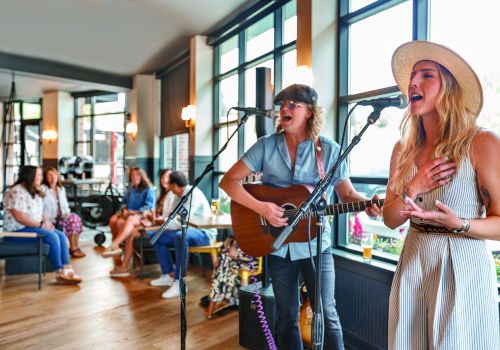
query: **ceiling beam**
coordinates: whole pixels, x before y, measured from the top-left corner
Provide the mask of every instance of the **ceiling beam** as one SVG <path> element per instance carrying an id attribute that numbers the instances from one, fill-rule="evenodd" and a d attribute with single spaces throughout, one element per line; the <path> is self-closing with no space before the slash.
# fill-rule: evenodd
<path id="1" fill-rule="evenodd" d="M 115 86 L 130 89 L 133 87 L 132 77 L 128 76 L 114 74 L 67 64 L 48 60 L 0 52 L 0 69 L 25 72 L 47 76 L 51 76 L 61 78 Z"/>

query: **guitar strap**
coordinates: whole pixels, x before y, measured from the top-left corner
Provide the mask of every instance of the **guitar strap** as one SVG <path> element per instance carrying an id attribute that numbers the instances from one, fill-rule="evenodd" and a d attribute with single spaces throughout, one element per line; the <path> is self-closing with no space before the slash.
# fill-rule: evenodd
<path id="1" fill-rule="evenodd" d="M 323 162 L 323 155 L 321 143 L 319 136 L 315 142 L 315 149 L 316 161 L 319 175 L 321 180 L 324 179 L 325 175 L 324 167 Z M 326 192 L 325 193 L 324 191 L 323 196 L 326 201 L 327 197 Z"/>

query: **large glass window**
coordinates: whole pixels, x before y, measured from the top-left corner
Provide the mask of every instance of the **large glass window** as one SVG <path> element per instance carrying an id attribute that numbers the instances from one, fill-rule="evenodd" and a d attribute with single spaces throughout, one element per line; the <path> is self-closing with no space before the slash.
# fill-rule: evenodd
<path id="1" fill-rule="evenodd" d="M 239 116 L 237 112 L 233 111 L 227 117 L 227 112 L 231 107 L 240 106 L 256 107 L 256 68 L 261 67 L 271 68 L 275 90 L 280 90 L 282 86 L 291 84 L 294 80 L 296 69 L 296 54 L 295 45 L 297 34 L 296 1 L 293 0 L 276 9 L 271 10 L 263 8 L 262 12 L 255 14 L 256 20 L 250 20 L 233 35 L 216 43 L 215 56 L 216 67 L 214 88 L 217 99 L 215 104 L 214 137 L 214 152 L 218 151 L 224 144 L 229 136 L 236 128 Z M 250 117 L 245 125 L 231 141 L 225 151 L 221 154 L 216 166 L 213 189 L 217 189 L 221 177 L 257 139 L 255 117 Z M 214 190 L 214 197 L 220 195 Z"/>
<path id="2" fill-rule="evenodd" d="M 8 117 L 5 129 L 5 138 L 2 137 L 4 150 L 7 150 L 7 157 L 2 169 L 5 186 L 11 186 L 17 177 L 20 166 L 29 165 L 39 166 L 41 163 L 41 124 L 42 120 L 41 111 L 41 101 L 34 102 L 20 101 L 13 102 L 13 121 Z"/>
<path id="3" fill-rule="evenodd" d="M 187 133 L 177 135 L 163 138 L 162 141 L 162 148 L 161 152 L 162 156 L 161 161 L 161 167 L 181 171 L 189 177 L 189 134 Z"/>
<path id="4" fill-rule="evenodd" d="M 123 183 L 125 179 L 124 162 L 124 133 L 126 98 L 126 93 L 113 94 L 84 97 L 79 97 L 75 98 L 75 154 L 78 156 L 92 156 L 94 161 L 93 177 L 110 179 L 114 183 Z"/>
<path id="5" fill-rule="evenodd" d="M 478 119 L 479 124 L 500 133 L 500 119 L 497 114 L 500 109 L 500 49 L 486 40 L 476 40 L 498 32 L 496 15 L 500 9 L 500 4 L 486 0 L 480 0 L 473 5 L 449 0 L 432 1 L 426 0 L 400 1 L 340 0 L 339 53 L 339 125 L 343 126 L 347 112 L 358 100 L 385 96 L 399 93 L 392 76 L 390 62 L 392 53 L 397 46 L 412 39 L 429 40 L 443 44 L 457 51 L 473 66 L 481 81 L 484 92 L 484 107 Z M 370 127 L 349 157 L 349 167 L 355 188 L 370 197 L 375 194 L 384 195 L 386 186 L 392 149 L 399 136 L 399 126 L 403 111 L 393 108 L 385 108 L 377 124 Z M 382 224 L 381 219 L 372 219 L 363 214 L 349 215 L 338 220 L 338 245 L 352 251 L 361 251 L 362 240 L 370 239 L 373 243 L 376 257 L 398 259 L 407 229 L 407 224 L 395 230 L 390 230 Z M 357 134 L 371 111 L 371 107 L 357 107 L 351 116 L 348 125 L 348 141 Z M 500 281 L 500 243 L 488 242 L 495 256 Z M 449 11 L 452 6 L 454 15 L 450 18 Z"/>

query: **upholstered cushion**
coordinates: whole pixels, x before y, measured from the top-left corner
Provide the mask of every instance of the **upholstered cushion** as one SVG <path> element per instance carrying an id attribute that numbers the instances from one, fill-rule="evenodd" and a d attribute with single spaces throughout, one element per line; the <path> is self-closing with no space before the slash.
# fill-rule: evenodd
<path id="1" fill-rule="evenodd" d="M 4 241 L 0 242 L 0 258 L 12 257 L 19 256 L 38 255 L 38 243 L 20 243 L 8 242 Z M 49 246 L 45 244 L 42 244 L 42 255 L 48 255 L 49 250 Z"/>

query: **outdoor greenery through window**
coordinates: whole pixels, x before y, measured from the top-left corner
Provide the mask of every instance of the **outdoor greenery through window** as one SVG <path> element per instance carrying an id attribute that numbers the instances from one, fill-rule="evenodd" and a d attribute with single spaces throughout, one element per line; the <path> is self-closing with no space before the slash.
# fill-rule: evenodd
<path id="1" fill-rule="evenodd" d="M 500 9 L 500 4 L 486 0 L 479 0 L 473 4 L 448 0 L 431 1 L 427 0 L 377 2 L 368 0 L 342 0 L 339 34 L 340 51 L 339 88 L 339 125 L 343 125 L 348 110 L 360 99 L 374 98 L 397 92 L 390 66 L 391 55 L 398 45 L 413 39 L 428 40 L 443 44 L 457 51 L 472 65 L 480 79 L 484 90 L 484 105 L 478 121 L 480 125 L 500 133 L 500 48 L 487 40 L 477 39 L 498 32 L 496 16 Z M 384 195 L 392 149 L 399 136 L 398 126 L 404 111 L 386 107 L 377 123 L 370 127 L 349 157 L 349 169 L 356 188 L 370 197 L 375 194 Z M 390 230 L 378 219 L 372 219 L 363 214 L 351 215 L 339 226 L 339 245 L 354 251 L 361 251 L 362 240 L 369 240 L 374 244 L 375 256 L 395 259 L 399 256 L 407 229 L 407 224 L 395 230 Z M 350 119 L 348 135 L 350 141 L 359 131 L 371 111 L 371 107 L 357 107 Z M 488 242 L 494 254 L 500 281 L 500 246 L 498 242 Z M 449 16 L 449 8 L 453 8 L 453 16 Z"/>
<path id="2" fill-rule="evenodd" d="M 111 179 L 112 183 L 119 184 L 124 183 L 125 178 L 124 169 L 124 131 L 125 119 L 126 97 L 126 93 L 119 93 L 85 97 L 79 97 L 75 98 L 75 154 L 80 157 L 87 156 L 92 157 L 94 162 L 93 175 L 94 178 L 100 178 Z"/>
<path id="3" fill-rule="evenodd" d="M 230 108 L 237 106 L 256 107 L 256 67 L 270 67 L 275 91 L 294 82 L 296 67 L 296 54 L 295 43 L 297 35 L 296 4 L 295 0 L 269 12 L 262 13 L 262 17 L 255 21 L 250 21 L 249 25 L 240 29 L 237 33 L 228 38 L 216 43 L 215 52 L 216 69 L 214 86 L 216 99 L 214 106 L 214 153 L 218 151 L 224 144 L 229 136 L 236 128 L 239 116 L 237 112 L 233 110 L 227 115 Z M 224 152 L 220 155 L 213 178 L 214 198 L 222 197 L 224 203 L 225 194 L 218 192 L 218 184 L 223 174 L 240 158 L 242 154 L 256 142 L 257 138 L 255 117 L 251 116 L 238 134 L 232 139 Z"/>

